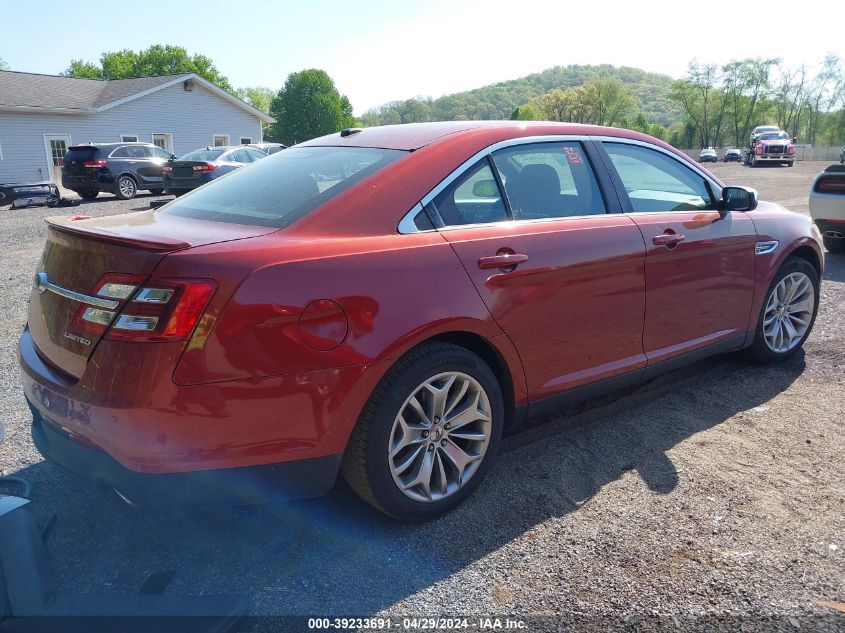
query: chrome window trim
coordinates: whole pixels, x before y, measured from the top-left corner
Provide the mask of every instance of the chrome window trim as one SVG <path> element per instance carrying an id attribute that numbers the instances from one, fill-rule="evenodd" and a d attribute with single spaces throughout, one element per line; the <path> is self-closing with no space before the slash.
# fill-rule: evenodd
<path id="1" fill-rule="evenodd" d="M 723 186 L 719 184 L 708 174 L 697 165 L 684 162 L 674 153 L 664 148 L 648 142 L 620 137 L 604 136 L 591 136 L 590 139 L 597 142 L 606 143 L 616 143 L 634 145 L 643 147 L 657 151 L 676 161 L 681 165 L 689 169 L 700 176 L 709 183 L 714 195 L 722 191 Z M 684 211 L 624 211 L 622 212 L 629 215 L 638 214 L 667 213 L 690 213 L 689 209 Z M 715 209 L 700 209 L 699 212 L 719 212 Z"/>
<path id="2" fill-rule="evenodd" d="M 541 135 L 537 136 L 520 137 L 497 142 L 479 151 L 461 164 L 442 180 L 411 209 L 399 222 L 397 229 L 400 234 L 424 232 L 413 225 L 413 218 L 418 212 L 417 207 L 421 208 L 430 203 L 434 198 L 467 170 L 481 160 L 494 152 L 507 147 L 540 143 L 563 142 L 586 142 L 593 138 L 587 135 Z M 433 230 L 437 231 L 484 226 L 501 225 L 505 222 L 491 222 L 487 223 L 456 225 L 447 227 L 437 227 Z M 593 217 L 597 215 L 609 215 L 606 210 L 604 214 L 593 214 L 582 216 L 571 216 L 564 218 L 548 218 L 525 220 L 508 220 L 509 223 L 520 222 L 530 222 L 565 219 L 571 219 L 577 217 Z M 408 230 L 409 225 L 414 230 Z"/>
<path id="3" fill-rule="evenodd" d="M 41 272 L 36 275 L 36 286 L 40 293 L 48 291 L 62 297 L 99 308 L 112 309 L 117 308 L 120 302 L 83 294 L 59 286 L 50 282 L 46 272 Z"/>
<path id="4" fill-rule="evenodd" d="M 429 232 L 435 231 L 437 229 L 419 229 L 414 222 L 414 218 L 424 209 L 422 203 L 417 203 L 400 221 L 397 227 L 398 232 L 401 234 L 407 234 Z"/>

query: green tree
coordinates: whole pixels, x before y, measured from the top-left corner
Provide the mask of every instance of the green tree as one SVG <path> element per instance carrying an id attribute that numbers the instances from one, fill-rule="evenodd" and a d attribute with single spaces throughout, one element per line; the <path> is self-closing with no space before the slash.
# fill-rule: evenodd
<path id="1" fill-rule="evenodd" d="M 539 110 L 532 104 L 526 104 L 516 108 L 512 113 L 511 120 L 536 121 L 543 120 L 543 117 Z"/>
<path id="2" fill-rule="evenodd" d="M 308 69 L 289 74 L 284 85 L 273 99 L 270 108 L 270 114 L 278 121 L 269 128 L 269 136 L 285 144 L 293 144 L 342 130 L 350 122 L 352 109 L 348 99 L 340 95 L 333 81 L 325 71 L 318 69 Z"/>
<path id="3" fill-rule="evenodd" d="M 200 54 L 190 55 L 183 47 L 156 44 L 138 52 L 127 49 L 120 51 L 104 52 L 100 58 L 100 66 L 81 60 L 72 60 L 70 65 L 62 74 L 66 76 L 76 77 L 115 79 L 156 75 L 177 74 L 193 72 L 225 90 L 234 92 L 227 78 L 220 73 L 209 58 Z"/>
<path id="4" fill-rule="evenodd" d="M 0 59 L 0 70 L 8 70 L 9 68 L 8 64 L 1 58 Z"/>
<path id="5" fill-rule="evenodd" d="M 269 114 L 272 100 L 276 93 L 272 88 L 260 87 L 248 87 L 235 89 L 233 94 L 240 99 L 255 108 L 261 111 Z"/>

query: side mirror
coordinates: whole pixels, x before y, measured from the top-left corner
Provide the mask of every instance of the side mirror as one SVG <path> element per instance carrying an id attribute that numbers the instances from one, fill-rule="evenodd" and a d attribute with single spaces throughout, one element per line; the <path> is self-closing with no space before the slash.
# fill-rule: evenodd
<path id="1" fill-rule="evenodd" d="M 171 154 L 170 156 L 170 160 L 173 161 L 177 160 L 177 156 L 175 154 Z"/>
<path id="2" fill-rule="evenodd" d="M 756 190 L 747 187 L 733 186 L 727 186 L 722 191 L 722 198 L 720 206 L 720 210 L 723 216 L 730 211 L 750 211 L 756 208 L 758 202 Z"/>
<path id="3" fill-rule="evenodd" d="M 473 196 L 480 198 L 495 198 L 499 197 L 499 192 L 497 184 L 494 180 L 481 180 L 474 183 L 473 188 Z"/>

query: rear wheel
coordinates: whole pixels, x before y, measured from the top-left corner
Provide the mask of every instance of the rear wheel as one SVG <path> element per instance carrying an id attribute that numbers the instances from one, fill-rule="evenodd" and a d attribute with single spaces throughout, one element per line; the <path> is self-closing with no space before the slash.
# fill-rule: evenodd
<path id="1" fill-rule="evenodd" d="M 762 362 L 776 362 L 792 356 L 803 344 L 812 329 L 818 307 L 819 277 L 815 268 L 805 260 L 797 257 L 789 257 L 778 271 L 769 287 L 757 324 L 755 338 L 750 351 L 755 359 Z"/>
<path id="2" fill-rule="evenodd" d="M 489 469 L 497 451 L 503 424 L 503 405 L 500 387 L 491 369 L 476 355 L 461 347 L 436 342 L 413 350 L 394 365 L 371 396 L 351 436 L 343 462 L 343 473 L 353 490 L 374 507 L 400 520 L 415 521 L 430 519 L 448 512 L 467 498 L 481 482 Z"/>
<path id="3" fill-rule="evenodd" d="M 99 194 L 99 190 L 85 190 L 77 192 L 83 199 L 92 200 L 97 198 Z"/>
<path id="4" fill-rule="evenodd" d="M 827 250 L 832 253 L 840 253 L 845 252 L 845 238 L 841 238 L 824 235 L 823 240 L 824 245 Z"/>
<path id="5" fill-rule="evenodd" d="M 118 198 L 125 200 L 134 198 L 137 193 L 137 186 L 133 178 L 129 176 L 120 176 L 117 181 L 115 192 Z"/>
<path id="6" fill-rule="evenodd" d="M 160 188 L 156 188 L 158 189 L 150 189 L 149 191 L 152 195 L 157 196 L 162 195 L 162 194 L 164 190 Z"/>

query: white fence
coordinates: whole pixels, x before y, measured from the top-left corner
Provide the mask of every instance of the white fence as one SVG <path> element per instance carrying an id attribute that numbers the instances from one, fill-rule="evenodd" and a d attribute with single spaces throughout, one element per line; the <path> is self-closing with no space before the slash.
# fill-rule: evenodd
<path id="1" fill-rule="evenodd" d="M 842 146 L 820 147 L 806 147 L 798 145 L 795 151 L 795 161 L 814 161 L 839 162 L 840 154 L 842 150 Z M 694 149 L 682 149 L 681 151 L 696 161 L 699 156 L 700 150 Z M 724 149 L 717 149 L 718 160 L 723 160 L 724 154 Z"/>

